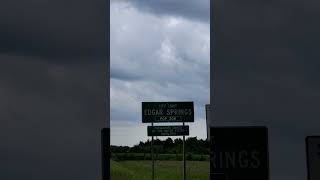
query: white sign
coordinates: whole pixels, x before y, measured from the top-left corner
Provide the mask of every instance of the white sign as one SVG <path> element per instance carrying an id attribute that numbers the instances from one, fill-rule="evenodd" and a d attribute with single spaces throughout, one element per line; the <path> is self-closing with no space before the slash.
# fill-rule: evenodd
<path id="1" fill-rule="evenodd" d="M 308 136 L 306 139 L 306 144 L 307 158 L 308 176 L 308 180 L 320 180 L 320 136 Z"/>

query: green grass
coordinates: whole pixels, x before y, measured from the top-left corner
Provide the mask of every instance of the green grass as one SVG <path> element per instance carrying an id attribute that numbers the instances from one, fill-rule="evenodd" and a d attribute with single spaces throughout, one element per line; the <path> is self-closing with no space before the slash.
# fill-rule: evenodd
<path id="1" fill-rule="evenodd" d="M 150 180 L 152 175 L 151 170 L 152 170 L 151 161 L 116 161 L 110 160 L 111 169 L 110 167 L 111 176 L 111 180 Z M 155 161 L 155 180 L 178 180 L 182 179 L 182 175 L 183 171 L 182 161 Z M 188 180 L 209 180 L 209 161 L 187 161 L 186 166 L 187 172 L 186 170 Z"/>
<path id="2" fill-rule="evenodd" d="M 135 161 L 142 160 L 151 160 L 152 158 L 150 153 L 112 153 L 110 158 L 116 161 L 131 160 L 137 160 Z M 177 161 L 181 161 L 183 157 L 182 158 L 182 154 L 155 154 L 154 157 L 157 160 Z M 186 154 L 186 159 L 189 161 L 209 161 L 210 157 L 209 155 L 190 154 Z"/>

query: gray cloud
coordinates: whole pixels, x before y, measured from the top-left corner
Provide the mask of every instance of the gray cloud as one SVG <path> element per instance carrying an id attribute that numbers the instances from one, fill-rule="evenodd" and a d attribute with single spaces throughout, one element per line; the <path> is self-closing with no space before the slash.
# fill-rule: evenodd
<path id="1" fill-rule="evenodd" d="M 145 84 L 151 83 L 149 88 L 155 89 L 155 93 L 159 93 L 167 91 L 171 91 L 169 86 L 176 86 L 180 87 L 189 86 L 203 88 L 205 89 L 209 87 L 209 69 L 208 65 L 209 53 L 209 33 L 208 24 L 204 24 L 180 19 L 176 17 L 171 18 L 160 18 L 141 13 L 135 9 L 126 8 L 122 9 L 125 6 L 117 5 L 112 6 L 111 13 L 112 18 L 111 21 L 111 77 L 129 83 L 133 80 L 137 81 L 149 82 Z M 176 97 L 179 93 L 173 89 L 171 97 Z M 143 27 L 144 23 L 153 24 L 149 27 Z M 155 82 L 161 91 L 153 87 Z M 194 28 L 190 31 L 190 27 Z M 121 8 L 121 11 L 116 10 Z"/>
<path id="2" fill-rule="evenodd" d="M 153 13 L 147 13 L 139 7 L 130 3 L 124 3 L 124 1 L 114 1 L 111 4 L 111 45 L 110 49 L 111 55 L 111 130 L 112 134 L 111 139 L 112 143 L 117 144 L 132 144 L 140 138 L 146 138 L 146 132 L 140 137 L 141 133 L 130 136 L 121 133 L 121 131 L 125 132 L 144 131 L 141 122 L 141 101 L 195 101 L 195 122 L 191 130 L 194 136 L 204 138 L 205 112 L 204 105 L 208 103 L 209 97 L 209 53 L 210 49 L 209 44 L 210 39 L 209 34 L 209 24 L 204 22 L 188 18 L 183 18 L 177 15 L 164 16 Z M 132 131 L 127 127 L 133 127 Z M 185 4 L 179 1 L 184 6 Z"/>
<path id="3" fill-rule="evenodd" d="M 190 0 L 163 0 L 159 1 L 155 0 L 111 0 L 112 3 L 117 2 L 124 2 L 129 3 L 133 5 L 140 10 L 141 10 L 148 13 L 155 14 L 161 16 L 175 16 L 187 18 L 194 20 L 197 20 L 209 23 L 210 18 L 210 0 L 196 0 L 198 1 Z"/>

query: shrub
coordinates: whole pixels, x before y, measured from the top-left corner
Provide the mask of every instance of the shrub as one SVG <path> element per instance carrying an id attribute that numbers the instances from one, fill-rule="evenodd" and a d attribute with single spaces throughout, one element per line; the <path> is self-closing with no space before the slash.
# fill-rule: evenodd
<path id="1" fill-rule="evenodd" d="M 193 160 L 191 152 L 190 154 L 189 152 L 186 156 L 186 160 L 191 160 L 189 161 Z"/>

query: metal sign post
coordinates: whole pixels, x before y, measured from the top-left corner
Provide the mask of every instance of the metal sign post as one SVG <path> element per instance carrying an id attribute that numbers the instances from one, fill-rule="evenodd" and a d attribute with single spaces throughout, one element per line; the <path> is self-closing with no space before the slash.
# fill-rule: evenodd
<path id="1" fill-rule="evenodd" d="M 189 135 L 189 127 L 185 126 L 185 122 L 194 122 L 194 107 L 193 102 L 142 102 L 142 123 L 151 123 L 151 127 L 148 125 L 148 136 L 152 136 L 151 146 L 152 162 L 152 180 L 154 180 L 154 153 L 153 148 L 154 136 L 183 136 L 183 180 L 186 180 L 186 169 L 185 146 L 185 135 Z M 162 122 L 182 122 L 184 126 L 153 126 L 153 123 L 160 123 Z"/>
<path id="2" fill-rule="evenodd" d="M 156 136 L 183 136 L 183 174 L 184 180 L 186 179 L 186 168 L 185 149 L 185 136 L 188 135 L 189 135 L 189 126 L 185 126 L 184 122 L 183 125 L 184 126 L 153 126 L 153 122 L 152 125 L 147 127 L 148 132 L 148 136 L 152 136 L 151 148 L 152 150 L 152 176 L 154 179 L 154 164 L 153 153 L 153 137 Z"/>

